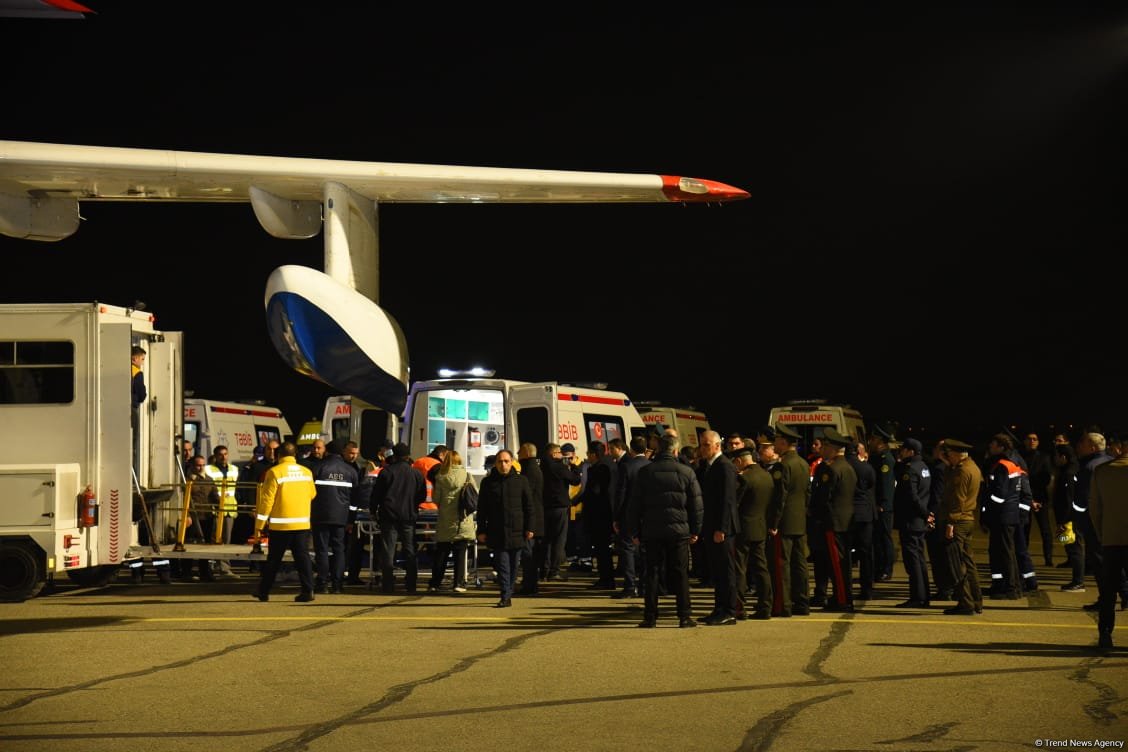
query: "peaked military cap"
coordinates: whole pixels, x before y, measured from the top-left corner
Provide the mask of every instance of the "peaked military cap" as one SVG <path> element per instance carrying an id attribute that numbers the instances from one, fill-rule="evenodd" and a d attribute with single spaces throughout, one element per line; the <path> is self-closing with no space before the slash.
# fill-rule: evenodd
<path id="1" fill-rule="evenodd" d="M 954 439 L 944 439 L 943 444 L 949 449 L 958 452 L 970 452 L 973 448 L 973 446 L 965 442 Z"/>
<path id="2" fill-rule="evenodd" d="M 799 440 L 802 438 L 800 434 L 792 428 L 784 424 L 777 424 L 775 427 L 775 431 L 776 435 L 785 437 L 791 440 Z"/>
<path id="3" fill-rule="evenodd" d="M 752 448 L 746 446 L 733 450 L 730 456 L 731 459 L 735 459 L 744 456 L 753 456 L 754 452 Z"/>
<path id="4" fill-rule="evenodd" d="M 824 430 L 823 435 L 823 440 L 835 446 L 844 447 L 853 441 L 848 437 L 842 435 L 835 429 L 831 427 Z"/>
<path id="5" fill-rule="evenodd" d="M 879 424 L 875 424 L 871 427 L 870 434 L 872 436 L 877 436 L 887 441 L 891 440 L 893 438 L 890 432 Z"/>

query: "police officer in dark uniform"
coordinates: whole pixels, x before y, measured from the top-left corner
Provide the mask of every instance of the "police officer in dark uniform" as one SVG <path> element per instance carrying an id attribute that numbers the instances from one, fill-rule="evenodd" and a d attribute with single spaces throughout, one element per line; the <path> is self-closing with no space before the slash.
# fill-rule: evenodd
<path id="1" fill-rule="evenodd" d="M 924 549 L 924 539 L 928 529 L 931 476 L 931 471 L 921 458 L 923 447 L 917 439 L 907 437 L 900 448 L 900 460 L 896 472 L 897 481 L 894 497 L 894 519 L 900 538 L 902 550 L 902 561 L 908 576 L 909 598 L 896 606 L 904 608 L 924 608 L 929 606 L 930 592 Z"/>
<path id="2" fill-rule="evenodd" d="M 783 424 L 775 426 L 775 446 L 780 458 L 779 464 L 771 471 L 779 501 L 773 500 L 772 509 L 776 511 L 768 518 L 769 532 L 774 540 L 773 551 L 768 554 L 773 567 L 773 582 L 774 598 L 772 616 L 809 615 L 809 590 L 808 545 L 806 529 L 810 487 L 809 467 L 806 461 L 797 453 L 796 446 L 801 437 L 795 430 Z"/>
<path id="3" fill-rule="evenodd" d="M 812 483 L 810 506 L 814 535 L 810 543 L 814 561 L 815 575 L 814 595 L 810 605 L 821 605 L 828 611 L 853 611 L 852 577 L 848 534 L 852 517 L 857 476 L 845 457 L 845 448 L 851 440 L 831 428 L 824 430 L 823 444 L 820 450 L 823 461 L 817 466 Z M 828 579 L 832 583 L 833 597 L 827 600 L 826 593 Z"/>

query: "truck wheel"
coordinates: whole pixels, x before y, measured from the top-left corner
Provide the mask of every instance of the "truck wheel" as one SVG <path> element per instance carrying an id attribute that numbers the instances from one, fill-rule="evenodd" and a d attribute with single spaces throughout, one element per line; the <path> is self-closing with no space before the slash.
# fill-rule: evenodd
<path id="1" fill-rule="evenodd" d="M 72 582 L 81 587 L 103 587 L 110 583 L 119 569 L 119 565 L 102 565 L 83 569 L 67 570 L 67 575 Z"/>
<path id="2" fill-rule="evenodd" d="M 0 602 L 20 602 L 35 596 L 41 591 L 46 582 L 45 565 L 38 547 L 28 542 L 0 542 Z"/>

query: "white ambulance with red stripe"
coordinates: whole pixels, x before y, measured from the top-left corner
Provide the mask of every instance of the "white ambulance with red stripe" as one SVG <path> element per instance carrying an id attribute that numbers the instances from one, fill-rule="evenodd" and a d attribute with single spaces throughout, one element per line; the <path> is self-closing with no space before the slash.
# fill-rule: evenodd
<path id="1" fill-rule="evenodd" d="M 209 459 L 216 446 L 226 446 L 228 450 L 228 461 L 233 464 L 242 464 L 253 459 L 253 449 L 272 440 L 281 442 L 294 439 L 291 428 L 279 409 L 255 403 L 235 402 L 186 397 L 184 401 L 184 439 L 192 442 L 195 453 Z"/>
<path id="2" fill-rule="evenodd" d="M 661 435 L 668 427 L 676 430 L 683 446 L 699 447 L 701 434 L 711 429 L 706 415 L 692 407 L 684 408 L 670 407 L 651 402 L 638 402 L 636 406 L 645 425 Z"/>
<path id="3" fill-rule="evenodd" d="M 478 479 L 485 474 L 484 460 L 504 448 L 516 452 L 521 443 L 530 442 L 536 445 L 539 457 L 546 443 L 573 444 L 579 457 L 586 457 L 589 442 L 620 438 L 628 443 L 634 436 L 645 434 L 646 426 L 632 401 L 623 393 L 600 388 L 605 385 L 574 386 L 555 382 L 529 382 L 489 378 L 447 378 L 413 383 L 410 390 L 404 415 L 403 439 L 416 459 L 425 455 L 440 443 L 459 451 L 467 468 Z"/>
<path id="4" fill-rule="evenodd" d="M 796 430 L 801 435 L 800 446 L 802 451 L 808 451 L 814 438 L 821 438 L 826 428 L 833 428 L 841 435 L 851 437 L 861 442 L 866 441 L 866 433 L 862 414 L 850 405 L 829 404 L 816 400 L 796 400 L 784 405 L 771 408 L 768 420 L 769 425 L 773 427 L 782 424 Z"/>

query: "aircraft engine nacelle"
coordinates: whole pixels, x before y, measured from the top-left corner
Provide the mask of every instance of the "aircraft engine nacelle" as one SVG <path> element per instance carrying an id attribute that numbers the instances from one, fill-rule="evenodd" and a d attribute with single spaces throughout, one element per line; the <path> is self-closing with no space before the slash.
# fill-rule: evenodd
<path id="1" fill-rule="evenodd" d="M 346 394 L 355 395 L 376 406 L 398 415 L 405 408 L 408 385 L 408 355 L 403 333 L 393 318 L 373 301 L 316 269 L 295 265 L 288 265 L 277 268 L 268 279 L 265 300 L 268 333 L 278 353 L 296 371 L 319 380 Z"/>

